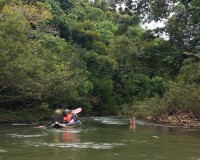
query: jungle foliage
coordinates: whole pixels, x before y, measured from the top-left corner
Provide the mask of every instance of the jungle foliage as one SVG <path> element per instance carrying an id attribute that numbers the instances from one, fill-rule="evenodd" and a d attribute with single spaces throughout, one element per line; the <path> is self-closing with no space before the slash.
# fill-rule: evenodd
<path id="1" fill-rule="evenodd" d="M 118 112 L 122 109 L 127 110 L 131 109 L 137 112 L 149 114 L 157 114 L 179 110 L 191 110 L 199 116 L 200 102 L 200 93 L 199 89 L 200 77 L 200 2 L 197 0 L 136 0 L 134 3 L 129 0 L 113 0 L 109 1 L 99 0 L 92 1 L 84 0 L 0 0 L 0 105 L 1 109 L 12 111 L 35 108 L 43 104 L 54 107 L 58 104 L 63 104 L 71 108 L 82 106 L 85 113 L 94 112 L 100 114 L 113 114 Z M 165 19 L 165 27 L 152 30 L 143 29 L 141 23 L 149 22 L 153 20 L 157 21 Z M 166 39 L 159 36 L 164 32 L 169 36 Z M 118 6 L 121 4 L 126 4 L 124 8 Z"/>

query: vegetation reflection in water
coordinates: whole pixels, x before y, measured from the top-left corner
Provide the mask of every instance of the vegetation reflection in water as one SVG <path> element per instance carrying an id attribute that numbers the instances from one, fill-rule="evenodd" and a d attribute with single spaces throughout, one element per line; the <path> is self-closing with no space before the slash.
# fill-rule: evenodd
<path id="1" fill-rule="evenodd" d="M 157 125 L 138 120 L 136 129 L 130 129 L 128 123 L 128 117 L 89 117 L 81 119 L 84 125 L 80 128 L 58 129 L 45 128 L 45 129 L 34 128 L 35 124 L 13 124 L 12 126 L 4 125 L 0 126 L 1 131 L 0 138 L 0 160 L 12 160 L 10 159 L 20 160 L 26 159 L 33 160 L 41 160 L 45 159 L 52 160 L 56 159 L 59 160 L 67 159 L 84 160 L 101 160 L 105 159 L 112 160 L 131 160 L 135 159 L 140 160 L 155 160 L 159 159 L 176 160 L 200 160 L 199 146 L 200 147 L 199 131 L 192 131 L 184 129 L 167 126 Z"/>

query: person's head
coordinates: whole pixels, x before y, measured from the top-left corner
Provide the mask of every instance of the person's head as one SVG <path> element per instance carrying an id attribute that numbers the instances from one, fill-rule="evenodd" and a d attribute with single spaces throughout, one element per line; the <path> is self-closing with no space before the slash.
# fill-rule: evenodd
<path id="1" fill-rule="evenodd" d="M 72 111 L 68 109 L 66 109 L 65 112 L 66 114 L 70 114 Z"/>
<path id="2" fill-rule="evenodd" d="M 62 104 L 58 104 L 57 106 L 60 110 L 62 108 Z"/>

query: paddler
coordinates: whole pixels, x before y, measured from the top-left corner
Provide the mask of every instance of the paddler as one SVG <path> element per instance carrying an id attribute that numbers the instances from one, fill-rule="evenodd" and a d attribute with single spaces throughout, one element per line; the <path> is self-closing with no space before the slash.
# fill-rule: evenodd
<path id="1" fill-rule="evenodd" d="M 55 110 L 54 111 L 52 115 L 52 123 L 59 122 L 60 123 L 64 123 L 64 116 L 66 116 L 66 114 L 65 110 L 64 110 L 62 105 L 60 104 L 59 104 L 57 109 Z"/>
<path id="2" fill-rule="evenodd" d="M 74 122 L 75 123 L 78 122 L 78 118 L 77 114 L 73 113 L 72 110 L 67 109 L 65 110 L 66 116 L 64 118 L 64 122 L 66 126 L 72 126 Z"/>

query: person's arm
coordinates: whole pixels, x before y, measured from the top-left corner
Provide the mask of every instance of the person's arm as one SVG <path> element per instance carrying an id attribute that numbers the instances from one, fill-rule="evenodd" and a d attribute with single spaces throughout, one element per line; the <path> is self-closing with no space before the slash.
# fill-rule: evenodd
<path id="1" fill-rule="evenodd" d="M 72 118 L 70 122 L 71 123 L 72 123 L 78 119 L 77 115 L 73 113 Z"/>

